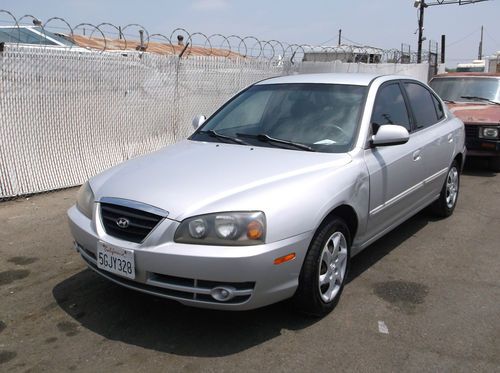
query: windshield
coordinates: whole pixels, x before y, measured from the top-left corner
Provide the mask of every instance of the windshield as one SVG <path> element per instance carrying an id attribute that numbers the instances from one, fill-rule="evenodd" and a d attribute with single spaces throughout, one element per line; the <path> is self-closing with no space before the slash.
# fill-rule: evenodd
<path id="1" fill-rule="evenodd" d="M 492 77 L 493 78 L 471 77 L 455 77 L 453 78 L 436 78 L 431 81 L 430 85 L 442 99 L 447 101 L 470 102 L 480 102 L 487 103 L 484 99 L 500 103 L 500 79 Z"/>
<path id="2" fill-rule="evenodd" d="M 246 143 L 255 146 L 281 147 L 289 149 L 339 153 L 349 151 L 355 139 L 367 87 L 350 85 L 322 84 L 300 84 L 280 84 L 256 85 L 243 92 L 227 104 L 208 120 L 205 125 L 191 137 L 192 140 L 225 142 L 223 136 L 242 139 Z"/>
<path id="3" fill-rule="evenodd" d="M 57 45 L 56 43 L 46 38 L 48 37 L 66 46 L 71 46 L 75 44 L 61 36 L 55 34 L 40 27 L 0 27 L 0 42 L 33 44 L 48 45 Z"/>

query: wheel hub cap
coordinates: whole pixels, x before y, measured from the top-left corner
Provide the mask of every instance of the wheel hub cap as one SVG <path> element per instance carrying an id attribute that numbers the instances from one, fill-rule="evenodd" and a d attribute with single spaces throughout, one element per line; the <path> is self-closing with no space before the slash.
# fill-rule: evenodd
<path id="1" fill-rule="evenodd" d="M 459 182 L 458 171 L 456 167 L 452 167 L 448 173 L 446 183 L 446 201 L 447 207 L 451 209 L 455 205 L 457 198 L 459 186 Z"/>
<path id="2" fill-rule="evenodd" d="M 320 295 L 323 301 L 327 303 L 333 300 L 338 293 L 343 283 L 347 264 L 347 242 L 344 235 L 340 232 L 336 232 L 331 235 L 324 246 L 320 258 L 318 280 L 318 284 Z"/>

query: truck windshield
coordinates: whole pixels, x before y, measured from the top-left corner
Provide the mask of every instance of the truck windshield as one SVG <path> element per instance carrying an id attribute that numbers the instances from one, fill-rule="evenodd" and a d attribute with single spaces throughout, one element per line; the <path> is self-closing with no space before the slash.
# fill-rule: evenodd
<path id="1" fill-rule="evenodd" d="M 462 102 L 480 102 L 484 103 L 488 100 L 498 103 L 500 103 L 500 79 L 495 77 L 451 77 L 449 78 L 436 78 L 431 81 L 430 85 L 443 100 Z"/>

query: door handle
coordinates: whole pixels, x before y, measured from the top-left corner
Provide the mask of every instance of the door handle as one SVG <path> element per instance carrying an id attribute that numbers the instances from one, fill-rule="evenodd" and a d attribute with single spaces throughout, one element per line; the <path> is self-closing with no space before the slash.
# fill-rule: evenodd
<path id="1" fill-rule="evenodd" d="M 413 160 L 415 161 L 419 161 L 421 158 L 421 153 L 420 149 L 418 150 L 416 150 L 413 154 Z"/>
<path id="2" fill-rule="evenodd" d="M 452 143 L 453 141 L 453 134 L 450 133 L 450 135 L 449 133 L 447 139 L 449 143 Z"/>

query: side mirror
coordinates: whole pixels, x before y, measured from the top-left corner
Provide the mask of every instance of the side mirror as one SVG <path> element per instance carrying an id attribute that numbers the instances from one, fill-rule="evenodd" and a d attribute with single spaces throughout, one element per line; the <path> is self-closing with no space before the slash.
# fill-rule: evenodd
<path id="1" fill-rule="evenodd" d="M 198 115 L 194 117 L 192 123 L 193 128 L 196 130 L 205 122 L 206 118 L 204 115 Z"/>
<path id="2" fill-rule="evenodd" d="M 380 146 L 399 145 L 408 142 L 409 138 L 409 134 L 408 130 L 404 127 L 399 125 L 386 124 L 380 126 L 376 134 L 372 136 L 371 143 L 372 146 Z"/>

